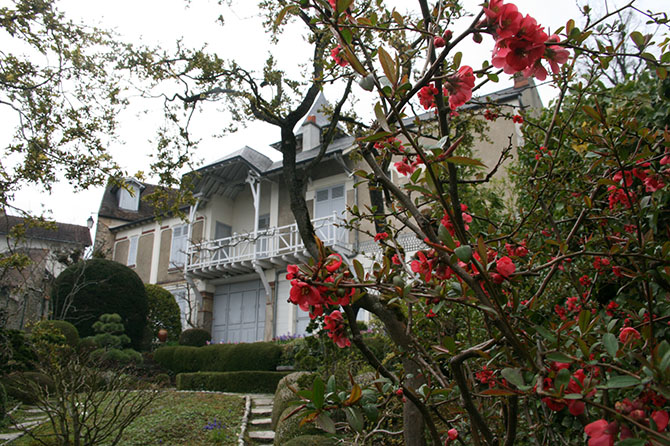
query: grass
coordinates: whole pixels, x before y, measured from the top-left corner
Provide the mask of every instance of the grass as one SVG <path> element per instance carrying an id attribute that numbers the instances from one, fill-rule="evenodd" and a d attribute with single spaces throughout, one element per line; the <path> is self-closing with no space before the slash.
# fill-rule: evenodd
<path id="1" fill-rule="evenodd" d="M 244 408 L 244 400 L 238 396 L 207 393 L 186 393 L 171 391 L 165 391 L 162 396 L 146 409 L 143 414 L 125 430 L 119 445 L 128 446 L 203 446 L 207 445 L 230 446 L 236 445 Z M 11 446 L 34 446 L 35 441 L 25 436 L 10 443 Z M 48 423 L 40 428 L 40 433 L 47 434 L 50 429 Z"/>

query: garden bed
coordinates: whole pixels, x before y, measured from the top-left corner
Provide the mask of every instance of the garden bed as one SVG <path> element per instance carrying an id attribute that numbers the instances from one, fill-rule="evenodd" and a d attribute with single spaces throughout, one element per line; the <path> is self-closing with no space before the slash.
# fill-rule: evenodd
<path id="1" fill-rule="evenodd" d="M 241 421 L 244 410 L 244 399 L 239 396 L 215 393 L 167 391 L 125 430 L 119 445 L 129 446 L 152 445 L 189 446 L 200 446 L 211 445 L 232 446 L 237 444 Z M 12 442 L 9 446 L 32 446 L 33 442 L 29 437 L 25 436 Z M 48 423 L 39 428 L 43 430 L 49 429 Z"/>

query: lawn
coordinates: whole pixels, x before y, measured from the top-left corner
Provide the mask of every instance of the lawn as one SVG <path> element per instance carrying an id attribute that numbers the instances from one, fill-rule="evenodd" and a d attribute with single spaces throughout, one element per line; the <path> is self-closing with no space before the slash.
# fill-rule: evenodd
<path id="1" fill-rule="evenodd" d="M 142 416 L 134 421 L 125 431 L 119 445 L 128 446 L 173 446 L 236 445 L 244 409 L 244 399 L 238 396 L 234 396 L 211 393 L 185 393 L 166 390 L 161 397 L 145 410 Z M 37 443 L 25 436 L 9 444 L 13 446 L 31 446 Z M 41 431 L 45 433 L 48 428 L 48 423 L 42 426 Z"/>

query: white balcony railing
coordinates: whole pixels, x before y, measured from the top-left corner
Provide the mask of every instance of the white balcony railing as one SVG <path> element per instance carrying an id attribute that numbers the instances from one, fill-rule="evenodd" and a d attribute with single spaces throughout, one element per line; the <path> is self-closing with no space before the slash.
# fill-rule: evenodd
<path id="1" fill-rule="evenodd" d="M 290 256 L 302 255 L 305 249 L 296 224 L 260 230 L 254 238 L 254 233 L 234 234 L 233 236 L 220 239 L 204 241 L 200 243 L 190 245 L 187 254 L 188 261 L 187 270 L 192 271 L 207 269 L 223 269 L 227 266 L 255 260 L 265 260 Z M 343 223 L 341 219 L 335 215 L 312 220 L 316 234 L 327 246 L 340 245 L 346 245 L 348 234 L 347 230 L 336 225 Z"/>

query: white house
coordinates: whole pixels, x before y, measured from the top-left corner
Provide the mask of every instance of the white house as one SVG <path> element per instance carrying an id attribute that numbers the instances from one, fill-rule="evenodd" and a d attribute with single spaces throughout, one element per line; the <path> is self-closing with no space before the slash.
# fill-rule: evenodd
<path id="1" fill-rule="evenodd" d="M 271 339 L 282 334 L 302 334 L 309 320 L 307 314 L 288 302 L 290 284 L 285 278 L 287 265 L 306 261 L 307 257 L 290 208 L 289 191 L 282 175 L 282 165 L 249 147 L 245 147 L 191 173 L 197 202 L 188 209 L 188 224 L 172 217 L 155 220 L 150 206 L 141 199 L 155 187 L 134 181 L 130 185 L 134 195 L 123 189 L 108 188 L 101 204 L 96 245 L 106 243 L 112 251 L 112 258 L 136 269 L 142 280 L 164 286 L 174 293 L 189 323 L 211 330 L 214 342 L 248 342 Z M 370 203 L 367 187 L 357 188 L 353 172 L 358 167 L 347 156 L 355 142 L 353 137 L 341 134 L 326 148 L 326 155 L 310 175 L 306 198 L 318 236 L 346 259 L 362 256 L 361 252 L 374 252 L 376 244 L 365 233 L 340 227 L 337 222 L 349 219 L 347 206 L 357 205 L 361 208 Z M 321 144 L 321 131 L 328 123 L 328 117 L 321 111 L 326 101 L 320 95 L 297 132 L 301 149 L 297 156 L 297 167 L 304 166 L 318 154 Z M 487 165 L 494 165 L 498 154 L 511 137 L 514 144 L 519 142 L 520 132 L 517 124 L 501 119 L 490 125 L 489 142 L 478 143 L 474 149 Z M 487 99 L 510 106 L 513 110 L 541 107 L 539 98 L 531 80 L 520 79 L 515 86 L 489 95 Z M 410 237 L 405 240 L 408 251 L 419 249 L 420 242 Z M 392 172 L 394 180 L 403 181 L 397 173 Z M 474 102 L 464 108 L 478 108 Z"/>

